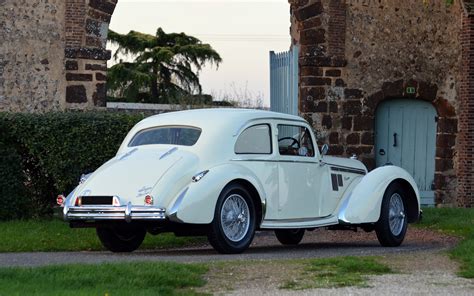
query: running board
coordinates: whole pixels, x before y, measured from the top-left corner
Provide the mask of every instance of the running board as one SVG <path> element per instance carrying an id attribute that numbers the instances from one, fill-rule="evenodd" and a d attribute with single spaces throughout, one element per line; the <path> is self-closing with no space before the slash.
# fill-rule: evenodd
<path id="1" fill-rule="evenodd" d="M 339 223 L 337 216 L 332 215 L 327 217 L 317 218 L 313 218 L 291 219 L 265 219 L 262 223 L 260 229 L 286 229 L 309 228 L 315 228 L 328 226 L 340 224 Z"/>

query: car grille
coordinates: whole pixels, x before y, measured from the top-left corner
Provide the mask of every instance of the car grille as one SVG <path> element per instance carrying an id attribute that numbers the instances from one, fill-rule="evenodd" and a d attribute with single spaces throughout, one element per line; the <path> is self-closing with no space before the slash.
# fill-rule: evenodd
<path id="1" fill-rule="evenodd" d="M 113 201 L 113 196 L 82 196 L 81 199 L 81 204 L 84 205 L 112 205 Z"/>

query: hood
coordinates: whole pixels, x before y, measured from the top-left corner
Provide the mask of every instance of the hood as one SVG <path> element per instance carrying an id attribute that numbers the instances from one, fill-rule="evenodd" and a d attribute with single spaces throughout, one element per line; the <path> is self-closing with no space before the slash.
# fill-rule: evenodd
<path id="1" fill-rule="evenodd" d="M 76 191 L 77 196 L 91 195 L 96 196 L 118 196 L 122 202 L 144 198 L 148 194 L 150 194 L 155 186 L 166 173 L 174 166 L 191 154 L 188 152 L 181 151 L 176 147 L 158 148 L 155 146 L 140 146 L 129 150 L 128 152 L 118 155 L 102 166 L 89 177 L 84 183 L 80 185 Z"/>
<path id="2" fill-rule="evenodd" d="M 365 165 L 361 162 L 357 160 L 348 158 L 338 157 L 328 156 L 324 156 L 322 159 L 323 162 L 328 164 L 331 165 L 339 166 L 363 170 L 367 172 Z"/>

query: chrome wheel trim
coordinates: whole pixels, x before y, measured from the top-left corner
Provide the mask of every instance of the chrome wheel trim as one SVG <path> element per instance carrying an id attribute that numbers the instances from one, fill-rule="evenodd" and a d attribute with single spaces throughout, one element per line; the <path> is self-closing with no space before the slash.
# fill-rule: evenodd
<path id="1" fill-rule="evenodd" d="M 245 237 L 248 232 L 250 225 L 250 211 L 247 203 L 241 195 L 237 194 L 233 194 L 228 196 L 222 205 L 220 219 L 221 224 L 224 234 L 230 241 L 235 242 L 239 242 Z"/>
<path id="2" fill-rule="evenodd" d="M 391 233 L 396 236 L 400 235 L 404 227 L 405 223 L 405 214 L 403 202 L 402 198 L 399 193 L 395 193 L 390 197 L 389 208 L 389 225 Z"/>

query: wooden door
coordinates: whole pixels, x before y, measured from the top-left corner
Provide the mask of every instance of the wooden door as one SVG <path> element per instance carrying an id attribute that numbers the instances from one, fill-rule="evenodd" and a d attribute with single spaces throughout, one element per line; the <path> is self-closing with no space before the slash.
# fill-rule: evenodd
<path id="1" fill-rule="evenodd" d="M 437 124 L 437 116 L 435 108 L 429 102 L 410 100 L 392 100 L 381 103 L 378 108 L 376 114 L 375 149 L 377 167 L 382 166 L 388 163 L 401 167 L 408 171 L 414 178 L 419 188 L 422 199 L 422 204 L 429 205 L 434 205 L 434 193 L 433 189 L 435 168 L 436 136 Z"/>

